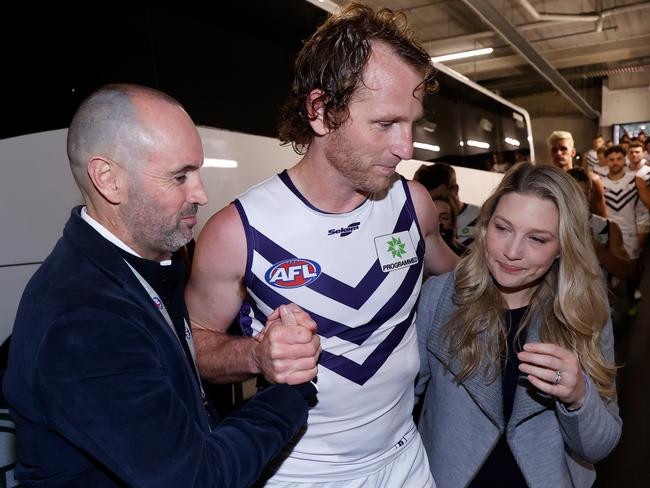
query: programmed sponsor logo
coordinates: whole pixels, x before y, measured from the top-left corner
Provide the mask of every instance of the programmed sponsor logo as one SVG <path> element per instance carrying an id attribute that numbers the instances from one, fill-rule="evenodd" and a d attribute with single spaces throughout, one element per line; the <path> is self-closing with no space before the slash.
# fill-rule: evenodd
<path id="1" fill-rule="evenodd" d="M 321 267 L 317 262 L 302 258 L 293 258 L 275 264 L 265 272 L 265 281 L 272 286 L 280 288 L 296 288 L 304 286 L 314 282 L 321 275 Z"/>
<path id="2" fill-rule="evenodd" d="M 332 229 L 328 230 L 328 235 L 339 235 L 340 237 L 344 237 L 350 235 L 353 231 L 358 230 L 360 226 L 360 222 L 354 222 L 345 227 L 342 227 L 338 229 Z"/>
<path id="3" fill-rule="evenodd" d="M 415 251 L 415 247 L 408 231 L 403 231 L 396 233 L 375 237 L 375 245 L 379 261 L 383 272 L 387 273 L 417 264 L 419 261 Z"/>

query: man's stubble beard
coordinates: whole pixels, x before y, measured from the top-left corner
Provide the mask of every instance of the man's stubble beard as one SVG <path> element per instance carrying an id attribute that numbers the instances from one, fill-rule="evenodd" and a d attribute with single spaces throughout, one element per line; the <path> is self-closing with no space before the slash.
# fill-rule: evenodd
<path id="1" fill-rule="evenodd" d="M 328 161 L 337 171 L 349 181 L 356 191 L 368 194 L 375 194 L 384 192 L 389 187 L 391 177 L 373 176 L 370 172 L 372 169 L 372 165 L 365 165 L 355 150 L 350 140 L 342 133 L 340 129 L 336 129 L 330 136 L 331 138 L 326 147 L 324 153 Z"/>
<path id="2" fill-rule="evenodd" d="M 189 242 L 193 236 L 192 228 L 183 229 L 181 218 L 196 214 L 198 206 L 196 204 L 185 208 L 177 215 L 174 223 L 170 223 L 165 215 L 156 207 L 144 188 L 137 179 L 131 177 L 128 193 L 128 202 L 120 207 L 120 214 L 123 221 L 129 231 L 134 242 L 145 249 L 150 249 L 160 252 L 174 252 Z"/>

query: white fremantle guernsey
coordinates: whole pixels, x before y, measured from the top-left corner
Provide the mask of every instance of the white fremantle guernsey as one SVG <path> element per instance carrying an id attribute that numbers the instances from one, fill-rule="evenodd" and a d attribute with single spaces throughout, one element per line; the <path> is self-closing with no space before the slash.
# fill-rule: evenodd
<path id="1" fill-rule="evenodd" d="M 464 203 L 463 206 L 458 215 L 456 223 L 456 236 L 458 241 L 464 246 L 469 248 L 473 245 L 474 239 L 474 231 L 480 212 L 480 207 L 470 204 Z"/>
<path id="2" fill-rule="evenodd" d="M 240 324 L 245 334 L 254 335 L 260 331 L 268 314 L 282 303 L 297 303 L 316 321 L 322 348 L 317 379 L 318 403 L 310 411 L 306 432 L 289 450 L 274 476 L 275 481 L 292 482 L 335 481 L 361 477 L 379 469 L 392 458 L 406 435 L 414 429 L 412 418 L 414 379 L 420 365 L 414 323 L 417 300 L 421 285 L 424 255 L 424 244 L 405 180 L 396 175 L 386 196 L 380 200 L 370 198 L 357 208 L 345 214 L 331 214 L 316 209 L 297 191 L 286 171 L 256 186 L 238 198 L 235 203 L 245 227 L 248 254 L 245 280 L 248 296 L 240 314 Z"/>
<path id="3" fill-rule="evenodd" d="M 629 171 L 616 181 L 606 177 L 602 179 L 605 191 L 605 199 L 608 211 L 608 218 L 616 222 L 620 228 L 623 238 L 624 246 L 630 258 L 635 259 L 639 258 L 640 250 L 637 230 L 642 229 L 645 233 L 650 223 L 650 216 L 647 209 L 640 200 L 636 188 L 635 173 Z"/>

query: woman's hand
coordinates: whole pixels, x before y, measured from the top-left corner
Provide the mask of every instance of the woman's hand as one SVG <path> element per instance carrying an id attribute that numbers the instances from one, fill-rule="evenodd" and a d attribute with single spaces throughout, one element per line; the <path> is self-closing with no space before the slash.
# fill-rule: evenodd
<path id="1" fill-rule="evenodd" d="M 546 343 L 528 343 L 523 346 L 524 351 L 519 353 L 518 357 L 521 362 L 519 366 L 520 371 L 527 374 L 530 382 L 537 388 L 559 399 L 570 410 L 581 408 L 586 392 L 585 381 L 576 354 L 558 345 Z"/>

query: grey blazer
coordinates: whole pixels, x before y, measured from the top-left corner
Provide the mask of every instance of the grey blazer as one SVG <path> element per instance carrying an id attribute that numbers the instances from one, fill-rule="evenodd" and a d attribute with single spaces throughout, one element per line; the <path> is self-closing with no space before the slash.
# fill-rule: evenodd
<path id="1" fill-rule="evenodd" d="M 423 287 L 418 310 L 417 320 L 421 365 L 416 387 L 416 394 L 421 395 L 426 390 L 419 428 L 428 456 L 432 472 L 438 488 L 458 488 L 467 486 L 485 461 L 501 435 L 505 432 L 508 444 L 527 482 L 530 487 L 590 487 L 596 476 L 593 464 L 607 456 L 619 440 L 622 425 L 616 401 L 605 401 L 600 397 L 594 384 L 588 379 L 584 405 L 578 410 L 570 412 L 558 401 L 533 387 L 522 376 L 516 390 L 511 418 L 505 426 L 502 409 L 502 388 L 500 376 L 490 382 L 479 372 L 468 377 L 459 385 L 453 381 L 454 373 L 459 370 L 458 362 L 450 357 L 447 344 L 442 334 L 442 328 L 454 310 L 452 299 L 454 288 L 453 273 L 448 273 L 428 280 Z M 613 362 L 613 339 L 611 323 L 609 320 L 602 334 L 601 346 L 606 359 Z M 539 321 L 532 320 L 527 337 L 528 342 L 539 341 Z"/>

